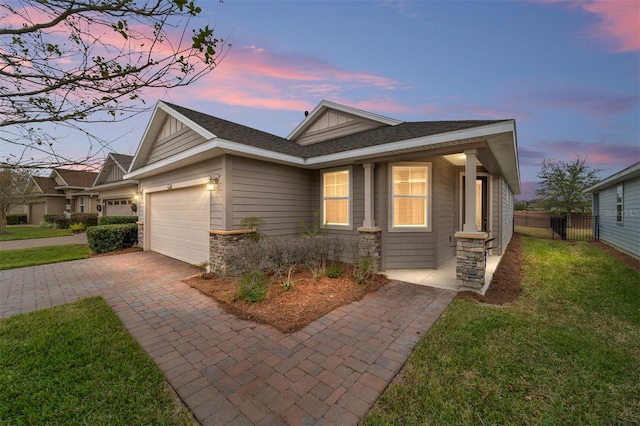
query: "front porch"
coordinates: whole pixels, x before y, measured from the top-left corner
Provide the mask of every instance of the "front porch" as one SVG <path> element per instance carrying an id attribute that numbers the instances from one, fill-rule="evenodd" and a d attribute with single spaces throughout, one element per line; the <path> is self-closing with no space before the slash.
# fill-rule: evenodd
<path id="1" fill-rule="evenodd" d="M 458 282 L 456 278 L 457 259 L 454 257 L 446 262 L 437 269 L 396 269 L 381 271 L 390 279 L 437 288 L 452 290 L 457 292 L 461 290 Z M 493 275 L 502 257 L 501 255 L 489 255 L 487 259 L 485 278 L 485 283 L 481 289 L 474 291 L 484 295 L 493 277 Z M 470 290 L 466 288 L 462 290 Z"/>

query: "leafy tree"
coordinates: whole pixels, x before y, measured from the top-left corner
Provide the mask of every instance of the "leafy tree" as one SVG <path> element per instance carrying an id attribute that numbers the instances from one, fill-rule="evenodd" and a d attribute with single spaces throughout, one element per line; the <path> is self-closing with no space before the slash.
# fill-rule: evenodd
<path id="1" fill-rule="evenodd" d="M 564 214 L 589 211 L 590 207 L 590 196 L 582 192 L 599 181 L 597 175 L 602 169 L 591 168 L 587 163 L 586 157 L 577 156 L 574 161 L 568 162 L 546 159 L 542 161 L 540 170 L 537 175 L 540 180 L 536 194 L 544 199 L 548 210 Z"/>
<path id="2" fill-rule="evenodd" d="M 12 207 L 24 204 L 29 196 L 26 194 L 29 178 L 29 172 L 26 170 L 16 169 L 4 167 L 0 167 L 0 234 L 6 233 L 6 219 L 9 211 Z"/>
<path id="3" fill-rule="evenodd" d="M 111 142 L 87 130 L 88 123 L 121 121 L 147 109 L 143 98 L 151 90 L 165 90 L 190 84 L 212 71 L 223 55 L 224 40 L 215 37 L 210 26 L 189 31 L 189 22 L 203 11 L 191 0 L 8 0 L 0 4 L 0 143 L 12 145 L 20 153 L 0 158 L 0 165 L 11 166 L 47 167 L 74 164 L 85 164 Z M 81 131 L 89 141 L 86 157 L 70 158 L 59 154 L 57 138 L 51 135 L 45 123 Z M 85 147 L 77 147 L 82 153 Z"/>

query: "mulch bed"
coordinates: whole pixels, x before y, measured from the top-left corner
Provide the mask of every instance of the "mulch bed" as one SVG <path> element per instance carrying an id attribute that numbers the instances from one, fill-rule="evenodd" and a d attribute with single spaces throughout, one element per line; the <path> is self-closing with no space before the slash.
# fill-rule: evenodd
<path id="1" fill-rule="evenodd" d="M 288 333 L 297 331 L 335 309 L 360 299 L 368 293 L 374 291 L 389 282 L 385 276 L 377 275 L 365 285 L 359 285 L 352 280 L 352 266 L 343 264 L 344 272 L 342 278 L 331 278 L 325 277 L 315 280 L 311 272 L 305 268 L 293 274 L 290 280 L 294 283 L 290 290 L 285 290 L 278 279 L 269 278 L 266 299 L 260 302 L 250 303 L 239 297 L 237 278 L 213 276 L 208 279 L 202 279 L 197 275 L 187 279 L 184 282 L 216 300 L 224 310 L 240 318 L 270 325 L 283 332 Z"/>
<path id="2" fill-rule="evenodd" d="M 605 253 L 615 258 L 630 268 L 640 272 L 640 259 L 631 256 L 601 241 L 590 241 L 591 244 Z"/>

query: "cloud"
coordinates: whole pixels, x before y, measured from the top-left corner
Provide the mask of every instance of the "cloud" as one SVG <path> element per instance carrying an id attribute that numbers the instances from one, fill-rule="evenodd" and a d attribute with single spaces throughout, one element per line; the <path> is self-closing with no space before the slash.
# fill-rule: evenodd
<path id="1" fill-rule="evenodd" d="M 603 168 L 606 167 L 612 167 L 635 163 L 640 160 L 640 147 L 635 144 L 609 143 L 591 143 L 572 140 L 558 140 L 554 141 L 541 141 L 535 144 L 536 150 L 531 150 L 528 154 L 545 152 L 545 156 L 539 159 L 538 163 L 544 158 L 552 158 L 564 161 L 568 161 L 574 159 L 577 155 L 586 156 L 589 164 L 593 167 Z"/>
<path id="2" fill-rule="evenodd" d="M 236 106 L 286 110 L 303 110 L 312 108 L 321 99 L 353 98 L 353 92 L 365 89 L 374 93 L 393 91 L 399 88 L 399 83 L 390 78 L 362 71 L 343 70 L 326 61 L 301 53 L 284 54 L 253 46 L 236 47 L 234 46 L 213 72 L 208 75 L 181 96 L 187 99 L 213 100 L 220 103 Z M 389 101 L 387 107 L 392 112 L 398 110 L 398 106 Z"/>
<path id="3" fill-rule="evenodd" d="M 595 15 L 599 18 L 599 22 L 589 29 L 587 33 L 590 37 L 604 39 L 613 43 L 613 49 L 616 53 L 640 51 L 640 3 L 636 0 L 610 0 L 606 1 L 600 0 L 574 0 L 570 1 L 558 0 L 538 0 L 544 3 L 553 3 L 560 2 L 564 5 L 571 8 L 578 8 Z"/>

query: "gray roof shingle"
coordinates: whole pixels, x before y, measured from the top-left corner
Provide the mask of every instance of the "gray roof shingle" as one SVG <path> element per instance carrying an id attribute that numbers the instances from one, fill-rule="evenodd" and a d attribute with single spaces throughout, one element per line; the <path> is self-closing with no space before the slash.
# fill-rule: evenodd
<path id="1" fill-rule="evenodd" d="M 245 126 L 182 107 L 164 102 L 169 106 L 205 129 L 223 139 L 284 154 L 292 155 L 304 158 L 309 158 L 363 148 L 461 130 L 497 123 L 506 120 L 471 120 L 404 122 L 398 125 L 381 127 L 308 145 L 301 146 L 290 140 Z"/>

